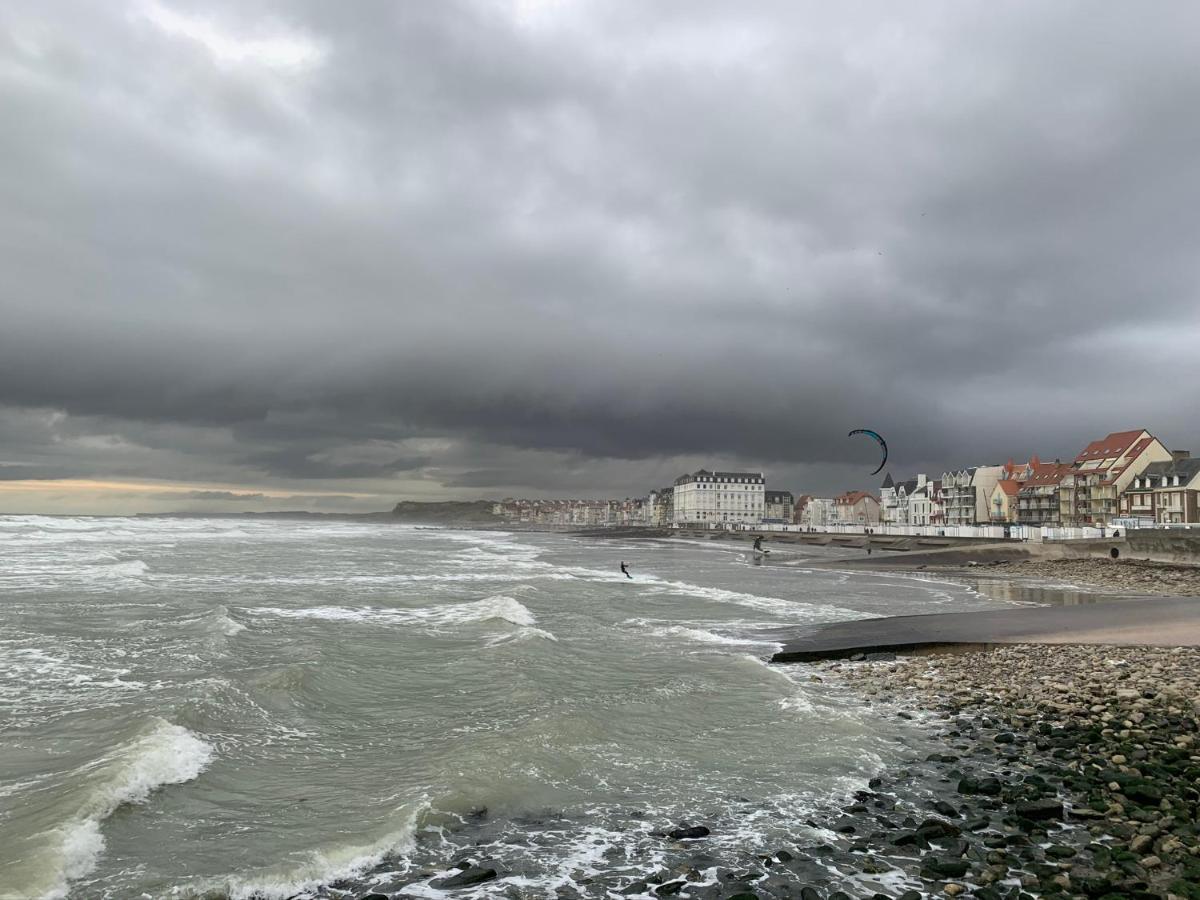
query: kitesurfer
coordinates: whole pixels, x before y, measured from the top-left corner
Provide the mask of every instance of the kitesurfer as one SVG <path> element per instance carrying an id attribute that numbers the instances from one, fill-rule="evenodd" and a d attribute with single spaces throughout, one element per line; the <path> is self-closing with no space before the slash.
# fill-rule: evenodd
<path id="1" fill-rule="evenodd" d="M 763 551 L 762 544 L 763 538 L 761 535 L 756 537 L 753 543 L 753 551 Z"/>
<path id="2" fill-rule="evenodd" d="M 620 564 L 620 570 L 625 574 L 627 578 L 632 579 L 632 576 L 628 570 L 626 564 L 623 560 Z"/>

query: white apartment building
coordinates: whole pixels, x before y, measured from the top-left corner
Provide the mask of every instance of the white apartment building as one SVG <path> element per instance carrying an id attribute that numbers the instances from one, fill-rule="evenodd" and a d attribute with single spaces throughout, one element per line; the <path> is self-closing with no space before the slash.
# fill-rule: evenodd
<path id="1" fill-rule="evenodd" d="M 796 524 L 806 527 L 821 528 L 836 523 L 836 508 L 833 498 L 818 498 L 804 495 L 797 503 Z"/>
<path id="2" fill-rule="evenodd" d="M 971 525 L 990 522 L 989 504 L 992 491 L 1006 467 L 993 465 L 968 468 L 944 473 L 942 479 L 945 510 L 945 522 L 950 525 Z"/>
<path id="3" fill-rule="evenodd" d="M 711 472 L 700 470 L 679 478 L 675 481 L 673 520 L 676 524 L 762 524 L 765 512 L 765 476 L 761 473 Z"/>

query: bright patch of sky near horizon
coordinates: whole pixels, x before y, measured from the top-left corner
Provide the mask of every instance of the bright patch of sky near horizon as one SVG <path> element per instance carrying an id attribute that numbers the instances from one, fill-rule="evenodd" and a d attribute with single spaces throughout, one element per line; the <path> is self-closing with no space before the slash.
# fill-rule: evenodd
<path id="1" fill-rule="evenodd" d="M 125 512 L 188 508 L 386 509 L 397 497 L 636 496 L 700 465 L 767 471 L 769 487 L 821 493 L 876 486 L 870 448 L 847 443 L 847 430 L 868 426 L 887 436 L 895 476 L 1030 456 L 1068 457 L 1105 432 L 1147 427 L 1172 447 L 1198 450 L 1196 340 L 1200 332 L 1197 194 L 1200 190 L 1200 8 L 1177 5 L 1133 13 L 1076 3 L 753 4 L 448 0 L 434 5 L 139 0 L 79 7 L 19 0 L 0 11 L 0 461 L 0 512 Z"/>

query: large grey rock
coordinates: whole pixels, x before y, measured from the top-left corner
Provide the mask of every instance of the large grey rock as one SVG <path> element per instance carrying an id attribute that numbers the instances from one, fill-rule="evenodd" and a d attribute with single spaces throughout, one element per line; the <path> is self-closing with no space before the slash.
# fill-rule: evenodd
<path id="1" fill-rule="evenodd" d="M 1015 804 L 1014 810 L 1018 816 L 1034 821 L 1060 820 L 1065 816 L 1062 801 L 1046 799 L 1023 803 Z"/>
<path id="2" fill-rule="evenodd" d="M 456 874 L 431 882 L 432 886 L 441 889 L 464 887 L 471 886 L 495 879 L 497 875 L 496 869 L 473 866 Z"/>
<path id="3" fill-rule="evenodd" d="M 668 837 L 676 840 L 691 839 L 698 839 L 708 836 L 711 832 L 706 826 L 684 826 L 667 832 Z"/>

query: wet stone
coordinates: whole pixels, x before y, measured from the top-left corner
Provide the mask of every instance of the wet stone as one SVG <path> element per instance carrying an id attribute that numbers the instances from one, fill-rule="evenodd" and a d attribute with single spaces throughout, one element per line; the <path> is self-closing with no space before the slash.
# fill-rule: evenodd
<path id="1" fill-rule="evenodd" d="M 473 866 L 463 870 L 456 874 L 431 882 L 432 886 L 441 889 L 464 887 L 475 885 L 497 878 L 496 869 Z"/>
<path id="2" fill-rule="evenodd" d="M 675 840 L 689 840 L 707 837 L 712 832 L 705 826 L 690 826 L 684 825 L 680 827 L 667 832 L 667 836 Z"/>
<path id="3" fill-rule="evenodd" d="M 923 873 L 927 873 L 937 878 L 954 878 L 961 877 L 969 871 L 971 865 L 965 860 L 934 857 L 923 860 L 922 867 Z"/>
<path id="4" fill-rule="evenodd" d="M 1037 822 L 1056 819 L 1061 820 L 1064 815 L 1063 805 L 1060 801 L 1052 800 L 1040 800 L 1032 802 L 1015 804 L 1015 813 L 1021 818 Z"/>

